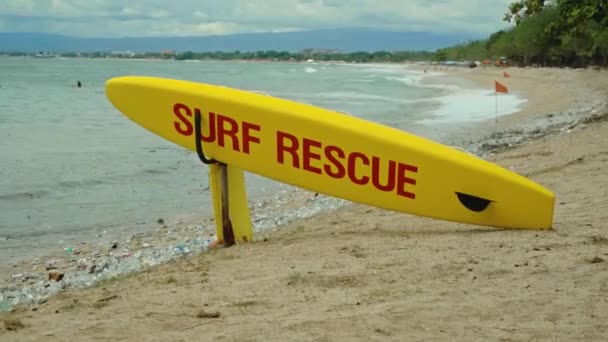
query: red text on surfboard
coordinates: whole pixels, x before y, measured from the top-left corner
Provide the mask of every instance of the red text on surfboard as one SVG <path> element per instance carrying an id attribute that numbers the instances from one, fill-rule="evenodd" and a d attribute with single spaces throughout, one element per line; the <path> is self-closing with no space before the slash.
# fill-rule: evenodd
<path id="1" fill-rule="evenodd" d="M 318 174 L 325 174 L 333 178 L 340 179 L 346 177 L 355 184 L 362 185 L 372 184 L 377 190 L 389 192 L 395 191 L 397 195 L 408 198 L 415 199 L 415 193 L 406 190 L 406 185 L 416 185 L 416 180 L 408 175 L 418 171 L 417 167 L 392 160 L 384 161 L 378 156 L 369 156 L 360 152 L 352 152 L 347 154 L 342 148 L 332 145 L 323 146 L 320 141 L 304 138 L 300 141 L 297 137 L 287 132 L 277 131 L 277 160 L 281 165 L 290 163 L 294 167 Z"/>
<path id="2" fill-rule="evenodd" d="M 386 192 L 393 192 L 400 196 L 411 199 L 416 199 L 415 193 L 410 189 L 416 185 L 416 179 L 411 176 L 418 172 L 418 167 L 393 160 L 389 160 L 359 152 L 346 152 L 343 148 L 333 145 L 325 145 L 320 141 L 299 137 L 290 133 L 278 130 L 276 134 L 276 162 L 309 172 L 321 175 L 326 175 L 335 179 L 347 179 L 354 184 L 365 186 L 371 185 L 378 190 Z M 200 114 L 204 123 L 201 135 L 201 141 L 216 144 L 221 147 L 230 148 L 235 151 L 250 154 L 252 143 L 261 144 L 261 136 L 262 129 L 260 125 L 245 121 L 239 122 L 228 116 L 219 113 L 209 112 L 202 114 L 199 108 L 192 108 L 180 102 L 173 105 L 173 112 L 175 116 L 174 128 L 180 135 L 189 136 L 194 134 L 193 114 Z"/>
<path id="3" fill-rule="evenodd" d="M 235 151 L 249 154 L 251 150 L 251 143 L 260 143 L 260 138 L 251 133 L 255 131 L 260 132 L 261 128 L 259 125 L 244 121 L 240 124 L 235 120 L 225 115 L 208 112 L 206 118 L 202 116 L 202 121 L 206 123 L 201 135 L 201 140 L 207 142 L 215 142 L 222 147 L 226 147 L 226 140 L 230 141 L 230 147 Z M 194 128 L 192 123 L 188 117 L 193 118 L 193 112 L 191 108 L 181 103 L 176 103 L 173 107 L 173 112 L 178 121 L 174 121 L 174 128 L 180 134 L 187 136 L 191 136 L 194 132 Z M 200 113 L 200 109 L 194 107 L 194 113 Z"/>

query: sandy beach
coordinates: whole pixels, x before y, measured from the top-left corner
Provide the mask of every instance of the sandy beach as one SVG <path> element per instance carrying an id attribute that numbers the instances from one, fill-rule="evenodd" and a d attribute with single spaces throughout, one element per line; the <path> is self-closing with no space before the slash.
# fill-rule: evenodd
<path id="1" fill-rule="evenodd" d="M 275 223 L 275 228 L 257 235 L 254 242 L 181 257 L 119 278 L 104 280 L 90 288 L 69 288 L 26 305 L 0 307 L 0 335 L 1 341 L 121 341 L 475 341 L 604 341 L 608 333 L 608 175 L 605 169 L 608 162 L 608 71 L 563 69 L 493 68 L 451 68 L 428 82 L 465 82 L 474 87 L 493 89 L 495 79 L 528 101 L 518 113 L 469 126 L 453 134 L 450 143 L 521 174 L 552 190 L 557 196 L 553 229 L 545 231 L 496 229 L 440 221 L 336 201 L 304 191 L 292 192 L 280 208 L 299 208 L 317 200 L 335 209 Z M 187 222 L 159 222 L 159 232 L 129 240 L 129 253 L 171 240 L 171 231 L 187 232 L 202 250 L 208 244 L 211 222 L 192 219 Z M 2 286 L 18 288 L 17 284 L 41 281 L 26 274 L 48 274 L 41 260 L 2 269 Z M 83 246 L 78 256 L 52 256 L 57 262 L 51 271 L 76 272 L 80 258 L 91 258 L 97 247 Z M 62 289 L 62 282 L 49 282 L 49 288 Z M 129 258 L 119 247 L 116 258 Z M 503 69 L 512 77 L 502 78 Z M 109 247 L 100 254 L 114 253 Z"/>

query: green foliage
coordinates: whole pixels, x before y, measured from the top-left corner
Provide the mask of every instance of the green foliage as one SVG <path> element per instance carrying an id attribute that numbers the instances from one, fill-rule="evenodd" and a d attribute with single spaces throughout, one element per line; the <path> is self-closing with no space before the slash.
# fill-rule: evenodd
<path id="1" fill-rule="evenodd" d="M 195 53 L 191 51 L 189 51 L 182 53 L 178 54 L 175 58 L 177 60 L 189 60 L 194 59 Z"/>
<path id="2" fill-rule="evenodd" d="M 515 22 L 516 26 L 509 30 L 496 32 L 483 42 L 483 48 L 474 42 L 439 50 L 433 58 L 438 61 L 451 60 L 465 60 L 487 58 L 496 59 L 505 55 L 512 64 L 525 65 L 562 66 L 585 67 L 591 65 L 601 65 L 608 66 L 608 0 L 521 0 L 510 4 L 504 20 Z"/>
<path id="3" fill-rule="evenodd" d="M 438 50 L 435 54 L 433 60 L 438 61 L 464 61 L 481 60 L 486 58 L 487 54 L 487 41 L 483 40 L 478 40 L 476 41 L 471 41 L 465 44 L 458 45 L 448 48 Z"/>
<path id="4" fill-rule="evenodd" d="M 510 4 L 508 8 L 508 12 L 505 14 L 504 19 L 505 21 L 514 22 L 518 24 L 529 17 L 539 13 L 544 9 L 547 4 L 550 4 L 554 1 L 540 0 L 520 0 Z"/>
<path id="5" fill-rule="evenodd" d="M 485 44 L 485 48 L 488 50 L 506 33 L 504 30 L 500 30 L 490 35 L 490 36 L 486 42 Z"/>
<path id="6" fill-rule="evenodd" d="M 595 55 L 597 59 L 602 59 L 602 65 L 608 65 L 608 30 L 600 30 L 602 31 L 597 31 L 593 37 L 594 43 Z"/>
<path id="7" fill-rule="evenodd" d="M 564 31 L 571 33 L 577 33 L 584 29 L 588 23 L 597 23 L 600 29 L 608 29 L 608 1 L 604 0 L 557 0 L 558 7 L 560 11 L 562 19 L 559 23 L 555 23 L 557 29 L 563 32 Z"/>

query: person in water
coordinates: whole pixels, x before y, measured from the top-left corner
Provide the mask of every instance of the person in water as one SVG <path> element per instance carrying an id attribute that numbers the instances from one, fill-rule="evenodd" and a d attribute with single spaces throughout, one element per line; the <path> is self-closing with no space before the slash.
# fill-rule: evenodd
<path id="1" fill-rule="evenodd" d="M 76 86 L 77 88 L 81 88 L 82 86 L 81 82 L 78 80 L 77 81 Z"/>

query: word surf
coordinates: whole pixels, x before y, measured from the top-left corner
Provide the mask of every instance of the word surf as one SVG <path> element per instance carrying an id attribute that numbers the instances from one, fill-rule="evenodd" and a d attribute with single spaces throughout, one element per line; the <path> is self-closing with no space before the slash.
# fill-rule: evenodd
<path id="1" fill-rule="evenodd" d="M 266 142 L 262 139 L 264 131 L 261 125 L 245 121 L 240 122 L 224 114 L 212 112 L 202 113 L 201 108 L 193 108 L 181 103 L 176 103 L 173 107 L 174 120 L 173 125 L 176 132 L 185 136 L 192 136 L 194 131 L 193 122 L 193 114 L 200 114 L 202 120 L 205 124 L 202 130 L 201 140 L 208 143 L 213 143 L 223 148 L 229 148 L 236 152 L 251 155 L 255 149 L 253 145 L 260 145 L 257 153 L 264 154 L 274 151 L 273 160 L 278 164 L 288 166 L 315 174 L 336 179 L 346 179 L 354 184 L 362 186 L 372 186 L 379 191 L 392 192 L 399 196 L 410 199 L 415 199 L 416 195 L 413 189 L 416 184 L 414 174 L 418 173 L 418 167 L 395 160 L 386 160 L 379 156 L 367 154 L 359 151 L 349 151 L 338 144 L 329 144 L 285 130 L 274 130 L 269 136 L 265 136 L 271 142 Z M 273 146 L 261 146 L 265 144 L 270 144 Z"/>

